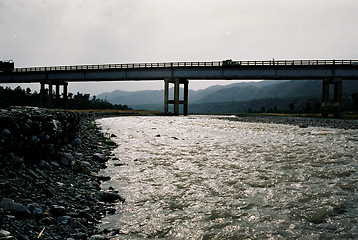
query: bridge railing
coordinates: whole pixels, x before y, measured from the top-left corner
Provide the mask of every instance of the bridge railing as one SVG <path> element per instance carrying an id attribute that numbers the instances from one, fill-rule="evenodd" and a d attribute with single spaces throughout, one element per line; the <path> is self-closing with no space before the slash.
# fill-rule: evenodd
<path id="1" fill-rule="evenodd" d="M 86 65 L 62 66 L 40 67 L 19 68 L 15 68 L 13 72 L 35 72 L 58 71 L 64 71 L 87 70 L 99 70 L 120 69 L 159 68 L 187 67 L 205 67 L 238 66 L 271 66 L 275 65 L 284 66 L 296 66 L 319 65 L 358 65 L 358 60 L 283 60 L 249 61 L 243 61 L 223 60 L 225 61 L 201 62 L 179 62 L 157 63 L 141 63 L 119 64 Z"/>

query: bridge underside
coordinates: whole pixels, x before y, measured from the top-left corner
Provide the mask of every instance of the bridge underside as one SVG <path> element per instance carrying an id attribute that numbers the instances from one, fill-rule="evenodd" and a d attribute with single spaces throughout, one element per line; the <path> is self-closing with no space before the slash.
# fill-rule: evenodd
<path id="1" fill-rule="evenodd" d="M 188 115 L 188 90 L 189 80 L 180 78 L 164 78 L 164 114 L 170 114 L 169 107 L 171 104 L 174 106 L 173 111 L 171 114 L 176 115 L 180 115 L 180 105 L 184 106 L 183 107 L 183 114 L 184 116 Z M 342 78 L 338 77 L 332 78 L 324 78 L 322 82 L 322 117 L 328 117 L 330 109 L 333 109 L 333 114 L 334 118 L 341 118 L 342 96 Z M 46 97 L 48 102 L 47 105 L 49 108 L 54 107 L 66 107 L 67 103 L 68 87 L 68 81 L 41 81 L 40 100 L 40 106 L 45 107 Z M 174 85 L 173 91 L 174 89 L 173 99 L 170 99 L 170 84 Z M 180 85 L 184 85 L 183 99 L 180 99 Z M 45 93 L 46 91 L 45 85 L 48 85 L 48 93 L 47 98 Z M 61 85 L 63 88 L 62 98 L 61 99 L 60 89 Z M 53 86 L 56 86 L 55 96 L 54 98 Z M 332 97 L 330 93 L 331 87 L 332 85 L 333 89 Z"/>
<path id="2" fill-rule="evenodd" d="M 342 79 L 347 80 L 354 80 L 358 79 L 358 60 L 296 60 L 262 61 L 225 61 L 216 62 L 194 62 L 160 63 L 120 64 L 90 65 L 23 68 L 15 68 L 13 72 L 9 71 L 0 73 L 0 83 L 20 83 L 41 82 L 41 102 L 43 107 L 45 101 L 44 94 L 45 88 L 45 84 L 49 84 L 49 107 L 52 107 L 52 86 L 56 85 L 55 102 L 62 102 L 66 103 L 67 95 L 67 82 L 121 81 L 129 81 L 164 80 L 165 84 L 164 105 L 164 112 L 169 114 L 169 105 L 174 104 L 174 114 L 178 116 L 180 105 L 183 105 L 183 111 L 184 115 L 188 115 L 188 79 L 193 80 L 275 80 L 291 80 L 309 79 L 323 81 L 322 88 L 322 114 L 324 117 L 328 116 L 328 110 L 333 109 L 334 117 L 340 117 L 341 113 L 342 97 Z M 169 100 L 169 84 L 174 84 L 174 98 Z M 180 99 L 179 91 L 182 84 L 184 85 L 184 99 Z M 63 100 L 61 100 L 59 90 L 63 85 Z M 329 95 L 333 85 L 333 98 Z"/>

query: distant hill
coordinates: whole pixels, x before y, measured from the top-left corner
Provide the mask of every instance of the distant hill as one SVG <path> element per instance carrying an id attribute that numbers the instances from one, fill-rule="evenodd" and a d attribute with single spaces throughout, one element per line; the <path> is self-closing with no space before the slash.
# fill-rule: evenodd
<path id="1" fill-rule="evenodd" d="M 267 110 L 271 108 L 288 109 L 293 106 L 297 109 L 302 109 L 308 107 L 314 108 L 321 101 L 322 85 L 322 81 L 310 80 L 289 81 L 277 80 L 266 80 L 258 82 L 246 82 L 236 83 L 224 86 L 214 86 L 198 91 L 189 90 L 189 112 L 194 113 L 208 113 L 241 112 Z M 153 90 L 130 92 L 117 90 L 109 93 L 103 93 L 97 96 L 97 98 L 103 99 L 115 104 L 125 104 L 134 109 L 163 110 L 164 94 L 164 90 Z M 349 101 L 353 93 L 358 92 L 358 80 L 347 80 L 343 82 L 343 94 L 345 101 Z M 173 89 L 170 89 L 170 98 L 173 98 Z"/>

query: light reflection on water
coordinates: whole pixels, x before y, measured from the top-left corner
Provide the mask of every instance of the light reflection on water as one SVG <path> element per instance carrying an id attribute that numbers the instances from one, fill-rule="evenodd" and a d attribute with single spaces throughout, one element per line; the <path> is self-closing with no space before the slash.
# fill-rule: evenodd
<path id="1" fill-rule="evenodd" d="M 98 120 L 105 132 L 114 133 L 117 137 L 113 138 L 120 146 L 113 152 L 125 166 L 114 166 L 119 161 L 111 161 L 102 173 L 112 176 L 112 180 L 103 184 L 104 190 L 111 186 L 120 191 L 127 202 L 117 205 L 117 213 L 106 217 L 100 228 L 119 229 L 121 234 L 116 238 L 125 239 L 137 239 L 153 237 L 171 239 L 245 239 L 249 238 L 272 239 L 298 238 L 305 239 L 358 238 L 357 183 L 357 173 L 358 131 L 323 128 L 301 128 L 293 126 L 228 121 L 206 116 L 192 116 L 190 117 L 128 117 L 110 118 Z"/>

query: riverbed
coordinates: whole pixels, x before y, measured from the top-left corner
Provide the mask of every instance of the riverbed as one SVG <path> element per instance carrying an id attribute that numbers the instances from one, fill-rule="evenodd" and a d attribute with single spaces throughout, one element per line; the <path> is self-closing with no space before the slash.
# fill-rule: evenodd
<path id="1" fill-rule="evenodd" d="M 231 121 L 212 116 L 166 117 L 132 117 L 108 118 L 97 120 L 106 134 L 119 145 L 113 152 L 116 160 L 107 163 L 108 168 L 101 173 L 112 177 L 112 180 L 102 184 L 103 190 L 111 187 L 118 189 L 126 201 L 115 205 L 116 213 L 106 216 L 101 225 L 102 229 L 115 229 L 119 234 L 113 239 L 139 239 L 152 237 L 162 239 L 305 239 L 351 239 L 358 238 L 357 179 L 358 130 L 351 130 L 307 126 L 303 127 L 288 125 Z"/>

